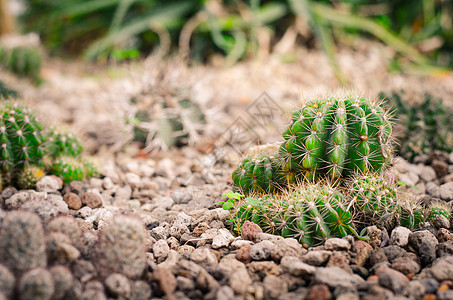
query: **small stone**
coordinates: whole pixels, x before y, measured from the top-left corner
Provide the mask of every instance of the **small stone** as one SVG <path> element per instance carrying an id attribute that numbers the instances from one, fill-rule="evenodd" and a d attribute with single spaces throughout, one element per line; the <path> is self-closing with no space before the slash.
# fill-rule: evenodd
<path id="1" fill-rule="evenodd" d="M 430 195 L 435 198 L 439 198 L 441 197 L 440 190 L 440 186 L 433 182 L 428 182 L 426 185 L 426 192 Z"/>
<path id="2" fill-rule="evenodd" d="M 197 287 L 201 290 L 205 292 L 215 289 L 219 287 L 219 283 L 215 280 L 215 278 L 204 269 L 202 268 L 196 277 L 196 279 Z"/>
<path id="3" fill-rule="evenodd" d="M 439 228 L 437 235 L 437 240 L 438 238 L 439 243 L 447 242 L 448 241 L 453 240 L 453 233 L 452 233 L 447 229 L 443 228 Z"/>
<path id="4" fill-rule="evenodd" d="M 352 269 L 349 266 L 350 258 L 348 254 L 343 252 L 338 251 L 334 251 L 331 255 L 327 264 L 326 267 L 339 267 L 351 274 L 353 273 Z"/>
<path id="5" fill-rule="evenodd" d="M 214 236 L 212 242 L 212 248 L 214 249 L 218 249 L 222 247 L 226 247 L 234 240 L 234 236 L 226 229 L 222 228 L 220 230 L 219 228 L 217 235 Z"/>
<path id="6" fill-rule="evenodd" d="M 419 272 L 420 270 L 420 265 L 413 260 L 408 257 L 399 257 L 395 259 L 394 259 L 391 266 L 394 269 L 406 275 L 411 274 L 415 274 Z"/>
<path id="7" fill-rule="evenodd" d="M 229 277 L 229 285 L 236 293 L 241 294 L 245 294 L 247 291 L 248 287 L 252 285 L 252 279 L 251 279 L 249 274 L 245 268 L 243 267 L 244 268 L 239 268 L 232 272 Z"/>
<path id="8" fill-rule="evenodd" d="M 290 256 L 286 256 L 281 259 L 281 266 L 284 270 L 292 275 L 297 277 L 308 278 L 315 273 L 316 269 L 317 268 L 313 266 L 303 262 L 298 257 Z"/>
<path id="9" fill-rule="evenodd" d="M 307 300 L 330 300 L 332 297 L 332 295 L 327 285 L 323 284 L 316 284 L 311 287 L 308 294 Z"/>
<path id="10" fill-rule="evenodd" d="M 325 264 L 329 258 L 332 253 L 331 251 L 321 250 L 318 250 L 314 251 L 310 251 L 301 257 L 302 261 L 310 265 L 315 266 L 320 266 Z"/>
<path id="11" fill-rule="evenodd" d="M 453 299 L 453 290 L 449 289 L 451 290 L 447 290 L 443 291 L 437 293 L 437 300 L 449 300 Z"/>
<path id="12" fill-rule="evenodd" d="M 446 280 L 452 280 L 453 278 L 453 256 L 444 256 L 433 263 L 433 265 L 430 270 L 430 272 L 435 279 L 440 282 Z"/>
<path id="13" fill-rule="evenodd" d="M 434 159 L 431 164 L 433 168 L 437 175 L 437 177 L 442 177 L 448 174 L 448 164 L 444 161 L 438 159 Z"/>
<path id="14" fill-rule="evenodd" d="M 247 220 L 247 221 L 244 222 L 242 226 L 242 235 L 243 239 L 252 241 L 256 241 L 257 236 L 258 234 L 263 232 L 261 228 L 256 224 Z"/>
<path id="15" fill-rule="evenodd" d="M 36 189 L 38 192 L 55 193 L 61 188 L 60 182 L 53 176 L 44 176 L 43 178 L 39 180 L 36 184 Z"/>
<path id="16" fill-rule="evenodd" d="M 105 280 L 105 285 L 107 289 L 112 295 L 117 297 L 120 298 L 129 298 L 129 296 L 131 292 L 131 287 L 128 278 L 121 274 L 115 273 L 113 273 L 108 276 Z"/>
<path id="17" fill-rule="evenodd" d="M 159 285 L 160 289 L 167 297 L 168 298 L 172 295 L 175 290 L 177 286 L 177 282 L 175 277 L 171 271 L 165 268 L 156 268 L 153 273 L 153 278 Z"/>
<path id="18" fill-rule="evenodd" d="M 313 282 L 316 283 L 328 285 L 330 288 L 334 288 L 341 287 L 345 289 L 354 290 L 358 284 L 365 282 L 360 276 L 356 275 L 352 275 L 348 273 L 344 270 L 340 268 L 336 267 L 327 267 L 325 268 L 318 268 L 314 274 Z"/>
<path id="19" fill-rule="evenodd" d="M 155 198 L 153 201 L 152 201 L 155 206 L 168 210 L 169 209 L 173 206 L 174 202 L 171 197 L 163 196 Z"/>
<path id="20" fill-rule="evenodd" d="M 4 204 L 6 209 L 11 210 L 20 208 L 22 205 L 31 200 L 36 200 L 44 202 L 46 197 L 45 193 L 39 193 L 35 191 L 31 190 L 29 191 L 22 191 L 15 194 L 5 200 Z"/>
<path id="21" fill-rule="evenodd" d="M 392 230 L 390 241 L 390 245 L 395 245 L 401 247 L 406 247 L 409 241 L 409 236 L 411 232 L 411 230 L 405 227 L 399 226 Z"/>
<path id="22" fill-rule="evenodd" d="M 436 256 L 436 249 L 438 242 L 436 238 L 430 231 L 426 230 L 421 230 L 423 231 L 419 231 L 411 233 L 409 237 L 409 242 L 412 247 L 417 250 L 421 260 L 422 264 L 425 265 L 429 264 L 435 260 Z"/>
<path id="23" fill-rule="evenodd" d="M 159 240 L 155 242 L 152 248 L 154 256 L 159 261 L 163 261 L 168 256 L 170 249 L 166 241 L 167 240 Z"/>
<path id="24" fill-rule="evenodd" d="M 446 229 L 450 228 L 450 220 L 445 217 L 446 216 L 440 215 L 436 215 L 432 221 L 432 224 L 437 228 L 446 228 Z"/>
<path id="25" fill-rule="evenodd" d="M 420 175 L 421 179 L 425 181 L 425 182 L 429 182 L 435 180 L 437 175 L 436 174 L 435 170 L 430 166 L 423 166 L 422 171 Z"/>
<path id="26" fill-rule="evenodd" d="M 278 262 L 285 256 L 291 256 L 300 257 L 308 251 L 304 248 L 302 246 L 296 239 L 290 238 L 284 238 L 286 239 L 274 241 L 275 246 L 271 248 L 271 256 L 273 260 Z"/>
<path id="27" fill-rule="evenodd" d="M 127 183 L 134 189 L 139 188 L 141 184 L 140 177 L 140 176 L 134 173 L 129 172 L 125 174 L 125 178 Z"/>
<path id="28" fill-rule="evenodd" d="M 453 200 L 453 182 L 448 182 L 443 184 L 439 187 L 440 197 L 441 199 L 447 201 Z"/>
<path id="29" fill-rule="evenodd" d="M 379 268 L 376 272 L 377 277 L 378 276 L 380 285 L 391 290 L 395 293 L 402 293 L 405 287 L 409 284 L 409 280 L 407 279 L 405 275 L 398 271 L 391 269 L 387 267 L 381 267 L 383 268 Z"/>
<path id="30" fill-rule="evenodd" d="M 378 247 L 381 245 L 382 241 L 382 230 L 377 227 L 378 226 L 373 225 L 366 228 L 367 235 L 369 236 L 370 240 L 369 239 L 369 244 L 374 248 Z"/>
<path id="31" fill-rule="evenodd" d="M 260 242 L 265 240 L 272 241 L 282 240 L 285 239 L 281 236 L 262 232 L 264 233 L 259 233 L 256 238 L 256 242 Z"/>
<path id="32" fill-rule="evenodd" d="M 262 241 L 252 246 L 250 250 L 250 256 L 252 260 L 266 260 L 270 258 L 272 248 L 275 247 L 273 243 L 269 241 Z"/>
<path id="33" fill-rule="evenodd" d="M 115 198 L 114 196 L 115 201 L 124 200 L 128 200 L 131 198 L 132 194 L 132 187 L 129 185 L 125 185 L 125 186 L 118 188 L 115 193 Z"/>
<path id="34" fill-rule="evenodd" d="M 198 237 L 202 235 L 206 230 L 210 229 L 210 226 L 207 224 L 203 222 L 201 222 L 193 229 L 192 234 L 193 236 Z"/>
<path id="35" fill-rule="evenodd" d="M 356 253 L 355 262 L 358 266 L 364 266 L 368 260 L 373 250 L 372 246 L 366 242 L 361 240 L 358 240 L 354 242 L 354 248 Z"/>
<path id="36" fill-rule="evenodd" d="M 131 286 L 131 290 L 130 299 L 133 300 L 146 300 L 150 299 L 152 295 L 152 291 L 148 283 L 144 281 L 141 280 L 132 282 Z"/>
<path id="37" fill-rule="evenodd" d="M 81 200 L 83 204 L 93 209 L 102 207 L 103 203 L 102 204 L 102 199 L 98 194 L 90 192 L 85 192 L 81 194 Z"/>
<path id="38" fill-rule="evenodd" d="M 442 257 L 446 256 L 453 255 L 453 240 L 448 241 L 443 243 L 439 243 L 438 245 L 437 252 L 437 257 Z"/>
<path id="39" fill-rule="evenodd" d="M 230 245 L 231 248 L 236 250 L 246 246 L 252 246 L 253 244 L 253 242 L 252 241 L 248 241 L 240 239 L 235 239 Z"/>
<path id="40" fill-rule="evenodd" d="M 77 210 L 81 208 L 82 206 L 82 202 L 80 198 L 77 194 L 73 193 L 68 193 L 64 195 L 63 199 L 67 204 L 70 209 Z"/>
<path id="41" fill-rule="evenodd" d="M 409 299 L 422 299 L 425 294 L 426 294 L 426 290 L 424 286 L 420 281 L 414 280 L 410 282 L 409 283 L 407 287 L 406 287 L 404 292 L 402 293 L 409 297 Z"/>
<path id="42" fill-rule="evenodd" d="M 15 284 L 15 279 L 14 275 L 6 266 L 0 265 L 0 292 L 3 292 L 4 296 L 5 296 L 12 299 L 12 296 Z"/>
<path id="43" fill-rule="evenodd" d="M 210 265 L 217 265 L 218 261 L 216 255 L 213 253 L 207 248 L 197 248 L 191 253 L 190 258 L 192 261 L 198 264 L 202 264 L 202 263 Z"/>
<path id="44" fill-rule="evenodd" d="M 388 259 L 385 252 L 383 248 L 375 248 L 371 254 L 371 255 L 369 259 L 370 265 L 373 266 L 379 264 L 379 263 L 388 262 Z"/>
<path id="45" fill-rule="evenodd" d="M 288 286 L 287 282 L 278 277 L 274 275 L 268 275 L 263 278 L 264 291 L 264 297 L 267 299 L 273 299 L 277 298 L 288 291 Z"/>
<path id="46" fill-rule="evenodd" d="M 388 246 L 383 248 L 386 256 L 389 261 L 389 262 L 393 262 L 394 259 L 401 257 L 407 254 L 406 250 L 398 246 L 394 245 L 390 245 Z"/>
<path id="47" fill-rule="evenodd" d="M 408 186 L 415 186 L 419 180 L 419 176 L 415 173 L 409 172 L 407 173 L 400 173 L 398 176 L 398 180 Z"/>
<path id="48" fill-rule="evenodd" d="M 326 250 L 335 251 L 345 251 L 349 250 L 351 246 L 348 241 L 338 238 L 331 238 L 327 239 L 324 246 Z"/>
<path id="49" fill-rule="evenodd" d="M 177 285 L 177 289 L 182 291 L 187 292 L 195 289 L 195 282 L 192 280 L 186 277 L 182 276 L 178 276 L 176 277 Z"/>
<path id="50" fill-rule="evenodd" d="M 91 216 L 92 216 L 93 212 L 92 208 L 86 206 L 79 209 L 76 214 L 76 217 L 80 218 L 85 219 Z"/>
<path id="51" fill-rule="evenodd" d="M 241 247 L 236 253 L 236 259 L 244 263 L 248 263 L 251 262 L 250 250 L 252 246 L 253 245 L 248 245 Z"/>

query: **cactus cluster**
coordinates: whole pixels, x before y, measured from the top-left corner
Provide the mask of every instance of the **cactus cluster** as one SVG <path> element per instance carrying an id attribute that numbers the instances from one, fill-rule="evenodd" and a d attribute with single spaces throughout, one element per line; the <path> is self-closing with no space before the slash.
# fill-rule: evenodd
<path id="1" fill-rule="evenodd" d="M 0 172 L 3 185 L 16 184 L 21 188 L 33 188 L 36 182 L 45 175 L 45 171 L 50 172 L 58 176 L 62 177 L 65 183 L 71 180 L 78 180 L 96 175 L 96 171 L 92 162 L 84 162 L 79 157 L 81 153 L 82 147 L 80 143 L 72 133 L 62 132 L 55 130 L 43 130 L 43 126 L 39 123 L 34 115 L 29 108 L 16 102 L 4 101 L 0 107 Z"/>
<path id="2" fill-rule="evenodd" d="M 206 122 L 205 115 L 200 106 L 189 98 L 184 97 L 183 95 L 172 91 L 167 91 L 163 94 L 156 90 L 149 90 L 138 95 L 131 99 L 131 107 L 130 120 L 134 127 L 134 140 L 143 143 L 148 151 L 149 150 L 162 148 L 167 149 L 174 146 L 182 146 L 188 144 L 193 144 L 200 136 L 203 132 Z"/>
<path id="3" fill-rule="evenodd" d="M 235 189 L 246 193 L 267 191 L 306 179 L 313 180 L 324 177 L 334 180 L 359 172 L 363 173 L 381 170 L 389 164 L 391 156 L 392 144 L 392 125 L 389 119 L 389 115 L 380 103 L 375 103 L 367 98 L 350 95 L 343 97 L 333 97 L 317 99 L 305 102 L 301 108 L 293 113 L 292 122 L 283 133 L 284 142 L 280 146 L 278 152 L 270 155 L 258 153 L 250 157 L 246 157 L 233 174 Z M 270 166 L 267 170 L 268 175 L 258 175 L 257 172 L 262 169 L 262 165 Z M 271 179 L 271 169 L 278 170 Z M 272 179 L 273 184 L 267 184 Z"/>
<path id="4" fill-rule="evenodd" d="M 431 94 L 425 94 L 423 101 L 414 101 L 417 99 L 408 99 L 403 90 L 399 92 L 394 92 L 389 96 L 383 93 L 379 96 L 384 99 L 388 99 L 389 104 L 392 105 L 395 112 L 395 116 L 399 119 L 396 129 L 398 133 L 399 146 L 399 155 L 409 160 L 413 160 L 418 155 L 431 153 L 434 150 L 441 150 L 449 153 L 453 151 L 453 112 L 447 107 L 443 103 L 441 99 L 435 99 Z"/>
<path id="5" fill-rule="evenodd" d="M 29 78 L 37 82 L 41 81 L 40 80 L 40 76 L 42 61 L 42 56 L 39 50 L 34 47 L 30 46 L 23 46 L 23 45 L 11 48 L 7 47 L 2 47 L 0 44 L 0 65 L 7 69 L 7 70 L 20 76 L 24 76 Z"/>

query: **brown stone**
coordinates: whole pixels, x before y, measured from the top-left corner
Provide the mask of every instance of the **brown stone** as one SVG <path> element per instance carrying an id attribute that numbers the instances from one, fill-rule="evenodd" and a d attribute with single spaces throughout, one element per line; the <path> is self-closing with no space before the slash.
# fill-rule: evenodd
<path id="1" fill-rule="evenodd" d="M 349 265 L 350 260 L 348 255 L 345 253 L 339 251 L 335 251 L 331 255 L 327 264 L 326 267 L 337 267 L 341 268 L 350 274 L 353 274 L 353 272 Z"/>
<path id="2" fill-rule="evenodd" d="M 248 263 L 251 262 L 250 251 L 252 245 L 247 245 L 242 247 L 237 251 L 236 255 L 236 259 L 244 263 Z"/>
<path id="3" fill-rule="evenodd" d="M 323 284 L 318 284 L 314 285 L 310 288 L 307 299 L 310 300 L 328 300 L 332 298 L 331 292 L 327 286 Z"/>
<path id="4" fill-rule="evenodd" d="M 67 204 L 70 209 L 76 210 L 80 209 L 82 205 L 82 201 L 78 195 L 74 193 L 68 193 L 64 195 L 63 199 Z"/>
<path id="5" fill-rule="evenodd" d="M 86 193 L 82 193 L 81 198 L 82 203 L 87 206 L 93 209 L 96 208 L 102 207 L 102 200 L 100 196 L 94 193 L 90 192 L 84 192 Z"/>
<path id="6" fill-rule="evenodd" d="M 368 260 L 373 250 L 372 246 L 366 242 L 361 240 L 357 240 L 359 241 L 355 241 L 354 246 L 356 254 L 355 263 L 356 264 L 360 266 L 364 266 Z"/>
<path id="7" fill-rule="evenodd" d="M 438 238 L 439 243 L 443 243 L 449 241 L 449 240 L 453 240 L 453 233 L 451 233 L 448 229 L 442 228 L 441 227 L 438 231 L 437 236 L 437 240 Z"/>
<path id="8" fill-rule="evenodd" d="M 261 228 L 256 224 L 252 222 L 246 220 L 242 226 L 242 235 L 243 239 L 252 241 L 256 241 L 256 238 L 258 234 L 263 232 Z"/>

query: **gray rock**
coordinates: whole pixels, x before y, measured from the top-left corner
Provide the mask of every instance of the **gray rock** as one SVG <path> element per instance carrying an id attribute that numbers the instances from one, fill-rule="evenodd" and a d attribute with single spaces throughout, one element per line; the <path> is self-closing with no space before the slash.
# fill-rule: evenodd
<path id="1" fill-rule="evenodd" d="M 325 264 L 331 255 L 332 253 L 331 251 L 321 250 L 316 250 L 314 251 L 310 251 L 301 257 L 302 261 L 310 265 L 315 266 L 320 266 Z"/>
<path id="2" fill-rule="evenodd" d="M 177 283 L 177 289 L 183 291 L 187 292 L 195 289 L 195 283 L 193 280 L 183 276 L 178 276 L 176 277 Z"/>
<path id="3" fill-rule="evenodd" d="M 176 204 L 186 204 L 192 200 L 192 194 L 190 193 L 185 192 L 181 190 L 182 191 L 175 191 L 170 194 L 170 196 Z"/>
<path id="4" fill-rule="evenodd" d="M 234 236 L 226 229 L 222 228 L 220 229 L 218 229 L 217 234 L 213 237 L 212 244 L 212 248 L 214 249 L 218 249 L 222 247 L 226 247 L 234 240 Z M 204 235 L 203 233 L 202 237 Z"/>
<path id="5" fill-rule="evenodd" d="M 43 178 L 36 183 L 36 189 L 38 192 L 55 193 L 61 188 L 60 183 L 54 176 L 44 176 Z"/>
<path id="6" fill-rule="evenodd" d="M 273 243 L 269 241 L 263 241 L 253 245 L 250 249 L 250 256 L 252 260 L 256 260 L 258 261 L 262 260 L 266 260 L 270 258 L 272 249 L 275 247 Z"/>
<path id="7" fill-rule="evenodd" d="M 445 217 L 446 216 L 440 215 L 436 215 L 432 221 L 432 224 L 437 228 L 444 228 L 449 229 L 450 227 L 450 220 Z"/>
<path id="8" fill-rule="evenodd" d="M 421 179 L 425 181 L 425 182 L 429 182 L 435 180 L 437 176 L 435 170 L 430 166 L 423 166 L 422 169 L 422 171 L 420 175 Z"/>
<path id="9" fill-rule="evenodd" d="M 271 249 L 271 256 L 273 260 L 278 262 L 285 256 L 292 256 L 301 257 L 303 253 L 304 254 L 308 251 L 304 248 L 302 246 L 298 241 L 292 238 L 284 238 L 286 239 L 275 241 L 274 244 L 276 246 Z"/>
<path id="10" fill-rule="evenodd" d="M 378 264 L 387 262 L 389 261 L 387 257 L 383 248 L 375 248 L 372 252 L 369 259 L 371 266 L 374 266 Z"/>
<path id="11" fill-rule="evenodd" d="M 364 281 L 360 276 L 356 275 L 352 275 L 348 273 L 344 270 L 338 267 L 327 267 L 325 268 L 318 268 L 314 274 L 313 282 L 327 285 L 331 288 L 335 288 L 340 287 L 350 290 L 355 290 L 357 285 L 363 283 Z"/>
<path id="12" fill-rule="evenodd" d="M 252 279 L 251 279 L 249 274 L 245 268 L 239 268 L 231 273 L 229 277 L 229 286 L 238 294 L 245 294 L 247 291 L 248 287 L 252 285 Z"/>
<path id="13" fill-rule="evenodd" d="M 432 182 L 428 182 L 426 185 L 426 192 L 433 197 L 438 198 L 442 197 L 441 196 L 440 192 L 440 188 L 436 183 Z"/>
<path id="14" fill-rule="evenodd" d="M 366 227 L 366 232 L 370 239 L 370 242 L 369 242 L 372 247 L 375 248 L 380 246 L 382 242 L 382 230 L 377 227 L 378 226 L 373 225 L 373 226 Z"/>
<path id="15" fill-rule="evenodd" d="M 239 239 L 235 240 L 230 244 L 231 249 L 237 250 L 245 246 L 252 245 L 253 245 L 253 242 L 251 241 Z"/>
<path id="16" fill-rule="evenodd" d="M 381 268 L 379 268 L 376 272 L 376 273 L 378 277 L 378 281 L 380 285 L 391 290 L 395 293 L 400 294 L 398 293 L 402 293 L 405 288 L 409 283 L 409 280 L 405 275 L 398 271 L 385 267 Z"/>
<path id="17" fill-rule="evenodd" d="M 157 240 L 163 239 L 165 240 L 168 238 L 169 234 L 170 227 L 168 223 L 164 223 L 159 226 L 154 228 L 150 231 L 151 236 L 155 238 Z"/>
<path id="18" fill-rule="evenodd" d="M 147 282 L 141 280 L 132 282 L 131 286 L 131 290 L 130 299 L 133 300 L 146 300 L 150 299 L 152 295 L 152 291 L 151 288 Z"/>
<path id="19" fill-rule="evenodd" d="M 287 272 L 292 275 L 297 277 L 308 278 L 315 273 L 316 269 L 317 268 L 313 266 L 306 263 L 302 262 L 300 258 L 292 256 L 286 256 L 281 259 L 280 266 Z"/>
<path id="20" fill-rule="evenodd" d="M 426 230 L 421 230 L 423 231 L 419 231 L 411 233 L 409 237 L 409 242 L 412 247 L 417 250 L 421 261 L 423 265 L 430 264 L 436 257 L 436 247 L 438 243 L 436 238 L 430 231 Z"/>
<path id="21" fill-rule="evenodd" d="M 453 240 L 449 240 L 449 241 L 443 243 L 439 243 L 438 245 L 437 252 L 437 257 L 442 257 L 450 255 L 453 255 Z"/>
<path id="22" fill-rule="evenodd" d="M 430 270 L 430 272 L 435 279 L 440 282 L 444 280 L 452 280 L 453 278 L 453 256 L 444 256 L 433 263 L 433 265 Z"/>
<path id="23" fill-rule="evenodd" d="M 335 251 L 346 251 L 350 249 L 351 247 L 350 243 L 346 240 L 338 238 L 330 238 L 328 239 L 327 239 L 324 246 L 326 250 Z"/>
<path id="24" fill-rule="evenodd" d="M 448 182 L 443 184 L 439 187 L 440 197 L 443 200 L 447 200 L 445 201 L 453 200 L 453 182 Z"/>
<path id="25" fill-rule="evenodd" d="M 198 264 L 205 263 L 203 264 L 213 265 L 217 265 L 218 263 L 216 255 L 213 253 L 207 248 L 196 248 L 190 255 L 190 259 L 194 262 Z"/>
<path id="26" fill-rule="evenodd" d="M 264 291 L 264 298 L 269 299 L 273 299 L 277 298 L 288 291 L 288 286 L 287 282 L 278 277 L 274 275 L 268 275 L 263 279 Z"/>
<path id="27" fill-rule="evenodd" d="M 175 168 L 175 164 L 174 164 L 173 160 L 172 160 L 168 158 L 164 158 L 158 162 L 156 167 L 155 174 L 159 176 L 165 177 L 171 180 L 173 180 L 176 176 L 175 171 L 174 173 Z"/>
<path id="28" fill-rule="evenodd" d="M 152 248 L 153 252 L 155 258 L 162 261 L 168 256 L 170 249 L 166 241 L 167 240 L 159 240 L 155 242 Z"/>
<path id="29" fill-rule="evenodd" d="M 441 291 L 437 293 L 437 300 L 449 300 L 453 299 L 453 290 L 450 289 L 450 290 Z"/>
<path id="30" fill-rule="evenodd" d="M 394 259 L 401 257 L 407 254 L 406 250 L 398 246 L 394 245 L 391 245 L 383 248 L 386 256 L 390 262 L 393 262 Z"/>
<path id="31" fill-rule="evenodd" d="M 430 277 L 426 277 L 419 280 L 420 283 L 424 286 L 425 290 L 425 292 L 431 294 L 435 294 L 437 291 L 440 285 L 440 283 L 434 278 Z"/>
<path id="32" fill-rule="evenodd" d="M 260 242 L 265 240 L 272 241 L 282 240 L 285 239 L 281 236 L 268 233 L 259 233 L 256 237 L 256 242 Z"/>
<path id="33" fill-rule="evenodd" d="M 405 227 L 399 226 L 395 228 L 394 228 L 391 234 L 390 242 L 390 245 L 395 245 L 401 247 L 406 247 L 409 241 L 409 236 L 411 232 L 411 230 Z"/>
<path id="34" fill-rule="evenodd" d="M 392 261 L 392 263 L 391 267 L 396 270 L 406 275 L 411 274 L 415 274 L 419 272 L 420 270 L 420 265 L 409 257 L 398 257 Z"/>
<path id="35" fill-rule="evenodd" d="M 407 185 L 408 186 L 415 186 L 419 180 L 419 176 L 416 173 L 410 172 L 406 173 L 402 173 L 398 174 L 398 180 Z"/>
<path id="36" fill-rule="evenodd" d="M 129 296 L 131 292 L 131 287 L 128 278 L 121 274 L 116 273 L 109 275 L 105 280 L 105 285 L 108 291 L 113 295 L 120 298 L 129 298 Z"/>
<path id="37" fill-rule="evenodd" d="M 125 186 L 118 188 L 115 193 L 115 201 L 122 200 L 128 200 L 131 198 L 132 194 L 132 189 L 130 185 L 125 185 Z"/>
<path id="38" fill-rule="evenodd" d="M 159 197 L 158 197 L 152 200 L 152 203 L 156 206 L 167 210 L 171 208 L 173 206 L 174 202 L 171 197 L 163 196 Z"/>
<path id="39" fill-rule="evenodd" d="M 417 300 L 421 300 L 424 296 L 426 294 L 426 290 L 424 285 L 421 282 L 417 280 L 412 280 L 414 281 L 409 282 L 408 286 L 405 289 L 404 294 L 410 298 L 411 299 Z"/>
<path id="40" fill-rule="evenodd" d="M 133 188 L 131 189 L 136 189 L 140 187 L 141 185 L 141 181 L 140 176 L 134 173 L 130 172 L 129 172 L 125 174 L 125 179 L 128 184 Z"/>
<path id="41" fill-rule="evenodd" d="M 28 210 L 36 213 L 46 222 L 50 221 L 53 218 L 61 214 L 65 214 L 69 211 L 67 205 L 63 200 L 64 206 L 60 205 L 56 205 L 50 201 L 44 200 L 33 199 L 28 201 L 23 204 L 20 208 L 24 210 Z"/>
<path id="42" fill-rule="evenodd" d="M 20 208 L 23 204 L 31 200 L 45 201 L 46 197 L 46 193 L 39 193 L 32 190 L 28 191 L 22 191 L 15 194 L 5 200 L 4 204 L 6 209 L 10 210 L 12 209 L 16 209 Z"/>

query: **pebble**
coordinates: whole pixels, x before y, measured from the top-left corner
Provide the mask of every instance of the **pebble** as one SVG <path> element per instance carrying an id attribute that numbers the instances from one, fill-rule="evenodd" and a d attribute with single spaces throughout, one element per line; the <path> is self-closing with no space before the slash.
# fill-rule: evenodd
<path id="1" fill-rule="evenodd" d="M 377 277 L 378 275 L 378 281 L 380 285 L 391 290 L 395 293 L 401 293 L 404 289 L 409 283 L 409 281 L 404 274 L 400 272 L 387 267 L 382 267 L 384 268 L 379 268 L 376 272 Z"/>
<path id="2" fill-rule="evenodd" d="M 64 195 L 63 199 L 67 204 L 69 209 L 77 210 L 81 208 L 82 206 L 82 202 L 80 198 L 77 194 L 71 192 Z"/>
<path id="3" fill-rule="evenodd" d="M 197 248 L 191 253 L 190 258 L 193 262 L 201 264 L 216 265 L 218 263 L 216 255 L 207 248 Z"/>
<path id="4" fill-rule="evenodd" d="M 440 282 L 446 280 L 453 280 L 453 256 L 446 256 L 439 258 L 435 263 L 434 261 L 433 265 L 430 270 L 431 275 L 438 281 Z"/>
<path id="5" fill-rule="evenodd" d="M 412 247 L 417 250 L 421 261 L 423 265 L 427 265 L 434 261 L 436 257 L 436 249 L 438 242 L 436 238 L 430 231 L 426 230 L 421 231 L 413 232 L 409 235 L 409 242 Z"/>
<path id="6" fill-rule="evenodd" d="M 356 255 L 355 260 L 354 258 L 355 262 L 358 266 L 364 266 L 368 260 L 373 250 L 372 246 L 366 242 L 361 240 L 358 240 L 354 242 L 354 247 Z"/>
<path id="7" fill-rule="evenodd" d="M 258 234 L 263 232 L 261 228 L 256 224 L 247 220 L 247 221 L 244 222 L 242 226 L 242 236 L 244 240 L 255 241 L 256 241 L 257 236 Z"/>
<path id="8" fill-rule="evenodd" d="M 140 188 L 141 183 L 141 179 L 140 176 L 134 173 L 130 172 L 129 172 L 125 174 L 125 179 L 128 185 L 129 184 L 133 190 L 134 189 Z"/>
<path id="9" fill-rule="evenodd" d="M 281 263 L 281 267 L 289 273 L 294 276 L 305 278 L 310 278 L 310 276 L 314 274 L 317 268 L 313 266 L 306 263 L 302 262 L 300 258 L 292 256 L 286 256 L 282 258 Z"/>
<path id="10" fill-rule="evenodd" d="M 274 241 L 274 247 L 271 248 L 271 257 L 274 261 L 279 262 L 285 256 L 293 256 L 300 257 L 308 251 L 304 248 L 302 246 L 298 241 L 292 238 L 284 238 L 286 239 Z"/>
<path id="11" fill-rule="evenodd" d="M 152 203 L 156 206 L 167 210 L 171 208 L 173 206 L 174 202 L 171 197 L 163 196 L 159 197 L 158 197 L 152 200 Z"/>
<path id="12" fill-rule="evenodd" d="M 325 264 L 329 258 L 332 253 L 331 251 L 321 250 L 317 250 L 319 251 L 309 251 L 304 255 L 301 257 L 302 261 L 310 265 L 315 266 L 320 266 Z"/>
<path id="13" fill-rule="evenodd" d="M 93 209 L 102 207 L 103 203 L 102 202 L 102 198 L 98 194 L 91 192 L 85 192 L 81 194 L 81 200 L 83 204 Z"/>
<path id="14" fill-rule="evenodd" d="M 448 182 L 441 185 L 440 184 L 439 190 L 440 198 L 443 200 L 448 201 L 453 200 L 453 182 Z"/>
<path id="15" fill-rule="evenodd" d="M 326 240 L 324 247 L 326 250 L 335 251 L 345 251 L 350 250 L 351 246 L 348 241 L 343 239 L 337 238 L 330 238 Z"/>
<path id="16" fill-rule="evenodd" d="M 405 227 L 399 226 L 395 228 L 394 228 L 391 234 L 390 241 L 389 240 L 390 245 L 395 245 L 401 247 L 406 247 L 409 242 L 409 236 L 411 232 L 411 230 Z"/>
<path id="17" fill-rule="evenodd" d="M 155 258 L 159 260 L 157 261 L 163 261 L 168 256 L 170 249 L 166 241 L 166 240 L 161 239 L 161 240 L 156 241 L 152 247 L 153 253 Z"/>
<path id="18" fill-rule="evenodd" d="M 234 240 L 234 236 L 226 229 L 222 228 L 220 229 L 218 229 L 217 234 L 213 237 L 212 242 L 212 248 L 214 249 L 218 249 L 222 247 L 226 247 Z"/>
<path id="19" fill-rule="evenodd" d="M 272 248 L 276 246 L 270 241 L 263 241 L 253 245 L 250 249 L 250 256 L 252 260 L 260 261 L 261 260 L 266 260 L 270 258 Z"/>
<path id="20" fill-rule="evenodd" d="M 267 299 L 273 299 L 277 298 L 288 291 L 288 283 L 277 276 L 273 275 L 268 275 L 263 278 L 264 293 L 264 297 Z"/>
<path id="21" fill-rule="evenodd" d="M 341 287 L 352 290 L 355 290 L 357 285 L 365 281 L 360 276 L 356 275 L 352 275 L 348 273 L 344 270 L 338 267 L 328 267 L 324 268 L 319 268 L 315 271 L 313 281 L 315 283 L 325 284 L 331 288 Z"/>
<path id="22" fill-rule="evenodd" d="M 415 274 L 419 272 L 420 270 L 420 265 L 409 257 L 398 257 L 392 261 L 392 263 L 391 267 L 396 270 L 406 275 L 411 274 Z"/>
<path id="23" fill-rule="evenodd" d="M 114 296 L 118 298 L 129 298 L 131 291 L 131 287 L 128 278 L 121 274 L 115 273 L 114 274 L 110 274 L 105 280 L 105 285 L 108 291 Z"/>
<path id="24" fill-rule="evenodd" d="M 22 205 L 31 200 L 45 201 L 46 197 L 46 193 L 41 193 L 31 190 L 29 191 L 21 191 L 13 195 L 4 201 L 4 205 L 6 209 L 10 210 L 13 209 L 17 209 L 21 207 Z"/>
<path id="25" fill-rule="evenodd" d="M 329 300 L 333 297 L 330 291 L 328 286 L 324 284 L 316 284 L 312 286 L 311 287 L 308 294 L 307 300 Z"/>
<path id="26" fill-rule="evenodd" d="M 437 251 L 437 257 L 442 257 L 446 256 L 453 255 L 453 240 L 449 240 L 449 241 L 441 243 L 438 244 Z"/>
<path id="27" fill-rule="evenodd" d="M 39 180 L 36 184 L 36 190 L 39 192 L 52 193 L 56 193 L 60 188 L 61 190 L 62 185 L 58 179 L 54 176 L 44 176 L 43 178 Z"/>

